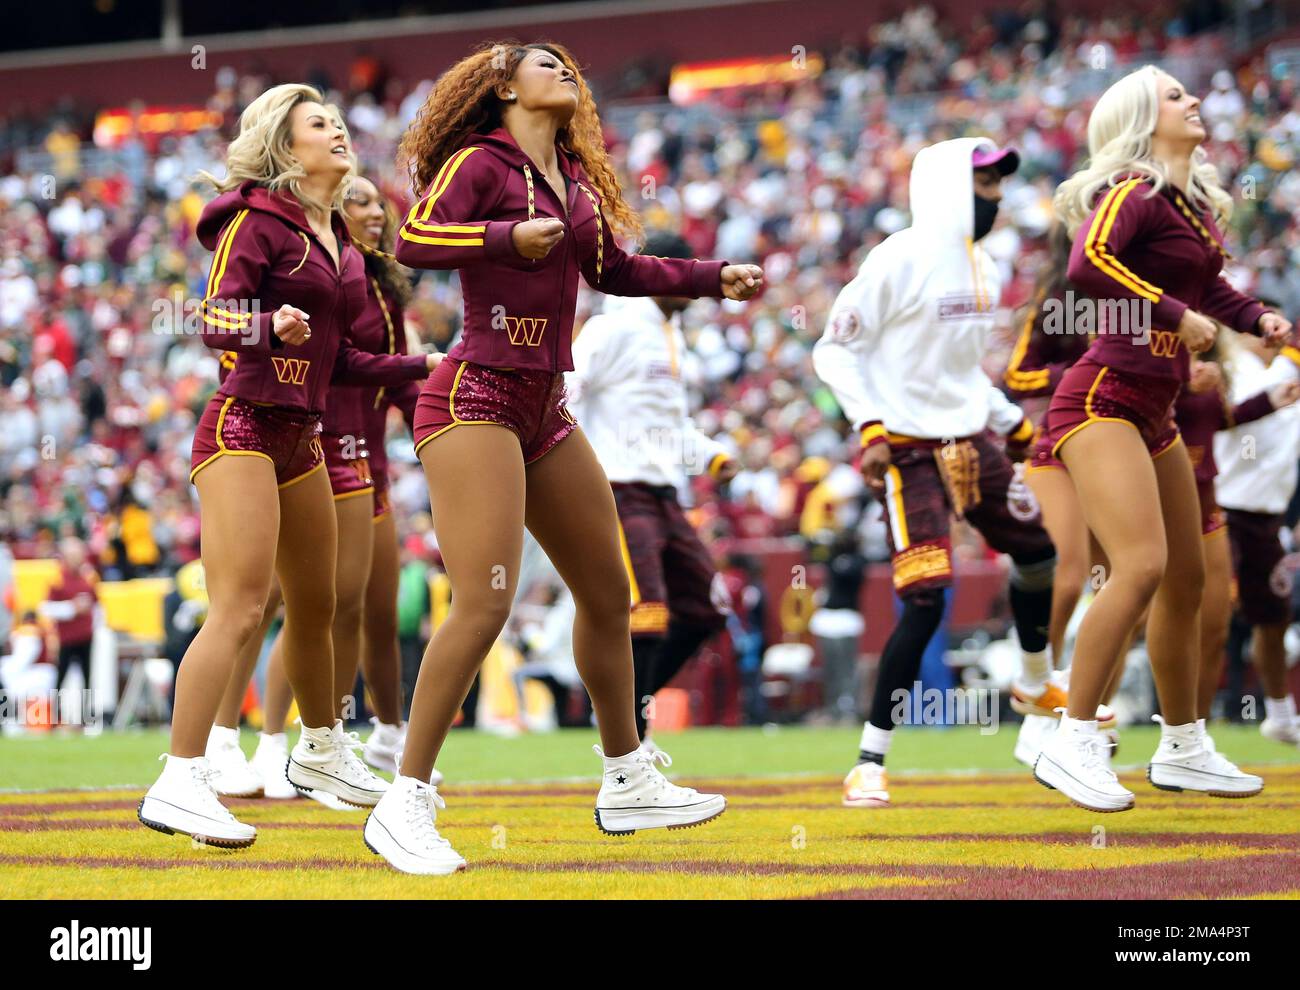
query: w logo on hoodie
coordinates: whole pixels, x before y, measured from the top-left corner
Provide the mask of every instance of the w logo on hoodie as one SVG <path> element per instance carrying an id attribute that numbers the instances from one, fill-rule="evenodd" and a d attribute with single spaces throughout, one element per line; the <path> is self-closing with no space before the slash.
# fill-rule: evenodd
<path id="1" fill-rule="evenodd" d="M 309 360 L 292 358 L 272 357 L 272 361 L 278 382 L 301 386 L 305 384 L 310 364 Z"/>
<path id="2" fill-rule="evenodd" d="M 510 343 L 515 346 L 524 346 L 535 347 L 540 345 L 548 320 L 547 318 L 525 318 L 504 316 Z"/>

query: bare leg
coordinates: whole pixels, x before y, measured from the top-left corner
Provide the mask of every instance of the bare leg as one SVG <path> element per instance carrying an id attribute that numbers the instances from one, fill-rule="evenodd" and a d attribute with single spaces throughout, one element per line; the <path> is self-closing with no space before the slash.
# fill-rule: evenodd
<path id="1" fill-rule="evenodd" d="M 284 668 L 283 653 L 283 626 L 276 637 L 269 654 L 265 682 L 266 687 L 264 709 L 264 732 L 268 734 L 277 734 L 285 731 L 285 725 L 293 703 L 293 694 Z"/>
<path id="2" fill-rule="evenodd" d="M 578 429 L 527 469 L 526 523 L 574 596 L 577 611 L 574 624 L 573 647 L 578 670 L 592 700 L 604 751 L 611 758 L 628 754 L 640 745 L 635 723 L 632 651 L 630 633 L 630 587 L 619 544 L 617 512 L 610 484 L 584 434 Z"/>
<path id="3" fill-rule="evenodd" d="M 1076 639 L 1069 694 L 1069 717 L 1082 720 L 1093 719 L 1114 672 L 1126 640 L 1161 581 L 1166 557 L 1164 529 L 1158 506 L 1158 488 L 1150 454 L 1134 428 L 1124 423 L 1098 422 L 1078 432 L 1063 445 L 1059 454 L 1076 486 L 1085 519 L 1111 563 L 1108 578 L 1084 616 Z"/>
<path id="4" fill-rule="evenodd" d="M 373 534 L 373 491 L 369 490 L 351 497 L 334 500 L 338 532 L 338 548 L 335 575 L 336 607 L 332 627 L 335 669 L 334 686 L 335 714 L 345 720 L 355 714 L 357 707 L 353 694 L 360 654 L 362 614 L 366 583 L 370 572 Z"/>
<path id="5" fill-rule="evenodd" d="M 427 782 L 444 740 L 481 664 L 508 619 L 518 579 L 523 540 L 525 488 L 524 466 L 518 438 L 510 431 L 494 424 L 456 427 L 426 443 L 419 451 L 429 488 L 435 531 L 452 589 L 451 607 L 426 649 L 416 682 L 400 774 Z"/>
<path id="6" fill-rule="evenodd" d="M 400 678 L 400 659 L 397 630 L 397 597 L 400 560 L 393 514 L 389 512 L 371 523 L 373 534 L 373 550 L 369 577 L 366 587 L 363 615 L 362 666 L 373 709 L 380 722 L 391 725 L 400 724 L 402 712 Z"/>
<path id="7" fill-rule="evenodd" d="M 271 584 L 279 519 L 274 468 L 267 458 L 226 456 L 218 458 L 195 476 L 201 507 L 201 537 L 206 585 L 210 603 L 207 617 L 177 669 L 170 749 L 171 755 L 184 758 L 201 758 L 238 656 L 262 623 L 264 604 Z"/>
<path id="8" fill-rule="evenodd" d="M 1163 515 L 1168 567 L 1153 599 L 1147 629 L 1147 644 L 1162 714 L 1168 725 L 1185 725 L 1197 718 L 1197 685 L 1200 662 L 1200 606 L 1205 584 L 1205 560 L 1202 545 L 1200 511 L 1193 472 L 1185 446 L 1180 442 L 1152 462 L 1158 482 L 1160 511 Z"/>
<path id="9" fill-rule="evenodd" d="M 1057 552 L 1049 635 L 1054 666 L 1060 668 L 1065 664 L 1064 645 L 1066 629 L 1081 597 L 1084 584 L 1089 576 L 1089 534 L 1074 484 L 1067 472 L 1055 469 L 1042 469 L 1027 472 L 1025 477 L 1042 511 L 1042 519 Z"/>
<path id="10" fill-rule="evenodd" d="M 1225 651 L 1231 611 L 1231 557 L 1226 527 L 1220 529 L 1202 538 L 1205 563 L 1205 586 L 1201 607 L 1201 653 L 1197 695 L 1197 715 L 1201 718 L 1208 718 L 1217 691 L 1225 660 Z"/>
<path id="11" fill-rule="evenodd" d="M 313 474 L 280 490 L 281 527 L 276 566 L 285 602 L 285 621 L 282 633 L 283 664 L 300 710 L 304 727 L 328 727 L 334 724 L 333 683 L 334 662 L 330 632 L 335 608 L 334 579 L 337 530 L 331 490 L 326 472 L 320 469 Z"/>
<path id="12" fill-rule="evenodd" d="M 228 728 L 238 728 L 244 700 L 267 634 L 274 621 L 281 600 L 278 581 L 273 578 L 271 590 L 266 603 L 261 624 L 240 655 L 237 664 L 222 700 L 215 725 Z"/>
<path id="13" fill-rule="evenodd" d="M 1285 650 L 1284 642 L 1286 623 L 1271 625 L 1258 625 L 1253 629 L 1251 649 L 1252 659 L 1262 684 L 1268 697 L 1277 699 L 1287 697 Z"/>

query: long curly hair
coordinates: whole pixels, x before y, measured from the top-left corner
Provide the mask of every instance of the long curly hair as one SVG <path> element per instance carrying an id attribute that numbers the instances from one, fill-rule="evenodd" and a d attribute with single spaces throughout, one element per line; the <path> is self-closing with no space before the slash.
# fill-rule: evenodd
<path id="1" fill-rule="evenodd" d="M 602 212 L 613 230 L 639 240 L 644 236 L 641 218 L 624 200 L 618 179 L 607 153 L 595 101 L 573 55 L 563 46 L 550 42 L 521 43 L 506 41 L 486 43 L 442 73 L 403 137 L 398 148 L 398 166 L 411 175 L 414 194 L 421 197 L 446 159 L 469 142 L 470 136 L 502 127 L 504 104 L 495 93 L 497 85 L 509 82 L 530 50 L 544 50 L 558 59 L 573 73 L 579 88 L 579 102 L 571 120 L 556 133 L 559 146 L 577 157 L 602 201 Z"/>

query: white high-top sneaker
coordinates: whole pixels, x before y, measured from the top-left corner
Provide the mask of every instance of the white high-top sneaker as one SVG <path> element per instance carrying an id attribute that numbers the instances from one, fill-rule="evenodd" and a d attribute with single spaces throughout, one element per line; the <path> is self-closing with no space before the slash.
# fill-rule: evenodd
<path id="1" fill-rule="evenodd" d="M 289 781 L 286 774 L 288 761 L 287 735 L 282 732 L 274 734 L 260 733 L 258 744 L 250 764 L 262 781 L 263 793 L 266 798 L 277 800 L 295 799 L 299 796 L 297 791 Z"/>
<path id="2" fill-rule="evenodd" d="M 397 869 L 405 873 L 428 875 L 447 875 L 466 868 L 466 862 L 436 830 L 437 808 L 445 808 L 445 802 L 437 792 L 436 787 L 410 777 L 399 776 L 367 818 L 363 834 L 366 846 Z"/>
<path id="3" fill-rule="evenodd" d="M 190 836 L 195 842 L 226 848 L 243 848 L 252 845 L 256 837 L 256 828 L 238 820 L 221 803 L 211 785 L 212 771 L 206 758 L 181 758 L 164 754 L 165 766 L 159 778 L 148 791 L 138 806 L 137 815 L 143 825 L 166 834 L 180 833 Z"/>
<path id="4" fill-rule="evenodd" d="M 1286 719 L 1266 717 L 1260 724 L 1260 733 L 1269 740 L 1290 745 L 1300 745 L 1300 720 L 1294 719 Z"/>
<path id="5" fill-rule="evenodd" d="M 1076 720 L 1063 715 L 1056 730 L 1044 740 L 1043 747 L 1034 767 L 1034 778 L 1045 786 L 1058 790 L 1078 806 L 1097 812 L 1115 812 L 1129 810 L 1134 805 L 1134 795 L 1120 784 L 1107 759 L 1109 747 L 1096 722 Z"/>
<path id="6" fill-rule="evenodd" d="M 722 814 L 726 806 L 724 797 L 717 794 L 702 794 L 693 789 L 674 785 L 658 769 L 655 763 L 671 766 L 671 758 L 661 749 L 649 755 L 639 748 L 622 757 L 608 757 L 597 745 L 592 748 L 604 761 L 604 774 L 596 802 L 595 821 L 600 831 L 610 835 L 631 834 L 637 830 L 661 827 L 676 829 L 700 825 Z"/>
<path id="7" fill-rule="evenodd" d="M 253 798 L 263 796 L 263 783 L 260 776 L 249 763 L 240 746 L 240 734 L 238 729 L 214 725 L 210 732 L 205 753 L 212 773 L 211 782 L 216 794 L 224 796 Z"/>
<path id="8" fill-rule="evenodd" d="M 377 718 L 372 718 L 371 722 L 375 727 L 365 743 L 362 753 L 363 760 L 375 769 L 396 774 L 398 770 L 397 760 L 404 746 L 406 731 L 406 722 L 394 726 L 382 722 Z"/>
<path id="9" fill-rule="evenodd" d="M 355 753 L 363 746 L 356 733 L 344 731 L 342 721 L 336 720 L 331 728 L 303 726 L 300 737 L 289 758 L 287 776 L 291 784 L 304 794 L 316 790 L 329 792 L 342 801 L 360 807 L 375 806 L 389 787 L 388 782 L 376 776 Z"/>
<path id="10" fill-rule="evenodd" d="M 1264 782 L 1260 777 L 1245 773 L 1216 750 L 1201 721 L 1178 726 L 1168 726 L 1158 714 L 1151 718 L 1161 726 L 1161 741 L 1148 766 L 1148 781 L 1159 789 L 1174 791 L 1192 790 L 1219 797 L 1240 798 L 1256 795 L 1262 791 Z"/>
<path id="11" fill-rule="evenodd" d="M 1013 751 L 1013 758 L 1032 769 L 1046 739 L 1056 728 L 1056 719 L 1033 714 L 1024 716 Z"/>
<path id="12" fill-rule="evenodd" d="M 887 773 L 883 765 L 871 762 L 858 763 L 847 775 L 843 783 L 842 803 L 843 807 L 862 808 L 890 808 L 890 798 Z"/>

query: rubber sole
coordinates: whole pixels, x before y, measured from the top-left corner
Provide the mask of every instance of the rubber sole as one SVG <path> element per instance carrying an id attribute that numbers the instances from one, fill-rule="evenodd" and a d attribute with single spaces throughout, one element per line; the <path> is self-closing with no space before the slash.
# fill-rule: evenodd
<path id="1" fill-rule="evenodd" d="M 261 799 L 264 795 L 264 788 L 259 788 L 253 791 L 242 793 L 238 793 L 217 791 L 218 796 L 222 798 L 247 799 Z"/>
<path id="2" fill-rule="evenodd" d="M 1051 718 L 1059 721 L 1061 716 L 1059 712 L 1042 708 L 1018 698 L 1013 694 L 1010 700 L 1010 707 L 1015 711 L 1023 716 L 1032 715 Z M 1117 716 L 1112 715 L 1111 719 L 1098 722 L 1098 727 L 1102 729 L 1114 728 L 1117 724 Z"/>
<path id="3" fill-rule="evenodd" d="M 1107 814 L 1131 810 L 1135 805 L 1135 801 L 1121 807 L 1098 807 L 1082 802 L 1060 788 L 1039 776 L 1036 762 L 1032 778 L 1041 785 L 1050 790 L 1058 791 L 1072 804 L 1084 810 L 1101 814 Z"/>
<path id="4" fill-rule="evenodd" d="M 1152 778 L 1150 764 L 1147 768 L 1147 780 L 1154 787 L 1161 790 L 1180 793 L 1187 791 L 1192 793 L 1228 799 L 1238 799 L 1256 796 L 1264 791 L 1262 786 L 1254 791 L 1234 792 L 1211 790 L 1204 790 L 1197 788 L 1189 788 L 1177 785 L 1156 783 Z"/>
<path id="5" fill-rule="evenodd" d="M 445 873 L 415 873 L 403 870 L 395 866 L 383 853 L 370 843 L 363 827 L 363 841 L 366 847 L 371 853 L 384 859 L 387 864 L 398 872 L 414 876 L 450 876 L 467 870 L 467 864 L 463 861 L 455 870 Z M 370 820 L 368 816 L 366 823 L 367 827 Z"/>
<path id="6" fill-rule="evenodd" d="M 360 803 L 338 794 L 333 791 L 326 791 L 342 803 L 358 809 L 372 809 L 382 797 L 378 798 L 371 804 Z M 301 797 L 307 798 L 310 793 L 316 790 L 325 790 L 324 788 L 312 787 L 298 784 L 289 777 L 289 764 L 286 764 L 285 776 L 288 781 Z"/>
<path id="7" fill-rule="evenodd" d="M 841 803 L 843 807 L 861 809 L 885 809 L 891 807 L 890 801 L 883 801 L 876 799 L 864 799 L 853 801 L 842 798 Z"/>
<path id="8" fill-rule="evenodd" d="M 638 829 L 626 829 L 620 830 L 607 828 L 602 821 L 599 808 L 594 810 L 594 818 L 597 828 L 604 834 L 610 836 L 629 836 L 634 834 L 639 830 L 649 830 L 659 828 L 664 828 L 668 830 L 679 830 L 697 827 L 708 823 L 721 816 L 726 810 L 725 804 L 722 809 L 712 815 L 693 822 L 672 824 L 661 826 L 643 826 Z"/>
<path id="9" fill-rule="evenodd" d="M 137 808 L 137 818 L 142 824 L 151 829 L 167 835 L 179 834 L 188 836 L 195 842 L 202 844 L 224 849 L 240 849 L 250 847 L 256 840 L 256 836 L 247 840 L 236 840 L 213 837 L 191 832 L 175 829 L 162 823 L 145 818 L 143 814 L 143 797 Z"/>

